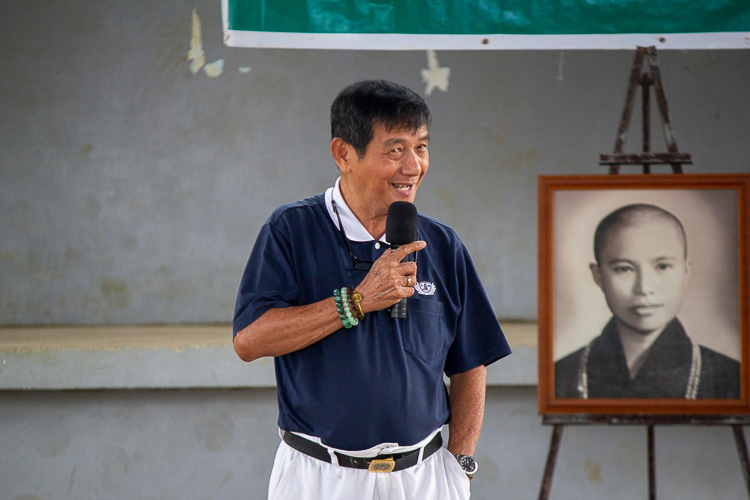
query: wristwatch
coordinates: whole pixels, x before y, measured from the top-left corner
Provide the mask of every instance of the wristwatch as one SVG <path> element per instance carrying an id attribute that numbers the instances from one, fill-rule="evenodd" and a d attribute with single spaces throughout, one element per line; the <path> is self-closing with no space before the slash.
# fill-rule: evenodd
<path id="1" fill-rule="evenodd" d="M 478 464 L 472 456 L 468 455 L 452 454 L 456 459 L 463 470 L 469 478 L 473 478 L 476 473 L 478 469 Z"/>

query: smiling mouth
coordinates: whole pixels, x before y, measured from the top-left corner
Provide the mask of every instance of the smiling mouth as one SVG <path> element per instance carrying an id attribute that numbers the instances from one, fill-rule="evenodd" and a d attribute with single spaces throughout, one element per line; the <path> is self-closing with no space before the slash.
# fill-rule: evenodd
<path id="1" fill-rule="evenodd" d="M 397 190 L 403 193 L 407 194 L 411 192 L 414 186 L 413 184 L 402 184 L 392 183 L 393 187 Z"/>

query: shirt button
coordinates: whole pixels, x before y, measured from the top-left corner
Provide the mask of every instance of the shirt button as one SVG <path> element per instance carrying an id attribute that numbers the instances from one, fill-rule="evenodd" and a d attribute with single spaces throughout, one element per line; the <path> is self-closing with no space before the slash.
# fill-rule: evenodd
<path id="1" fill-rule="evenodd" d="M 377 242 L 375 244 L 375 249 L 379 249 L 380 248 L 380 244 L 381 243 Z"/>

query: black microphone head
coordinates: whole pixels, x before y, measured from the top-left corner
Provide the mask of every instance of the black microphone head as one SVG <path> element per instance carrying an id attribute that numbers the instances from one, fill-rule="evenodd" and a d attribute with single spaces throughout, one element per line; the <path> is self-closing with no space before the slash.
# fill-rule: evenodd
<path id="1" fill-rule="evenodd" d="M 418 218 L 416 206 L 412 203 L 404 201 L 395 201 L 389 207 L 386 223 L 386 239 L 390 245 L 404 245 L 416 241 L 418 233 L 417 229 L 418 225 Z"/>

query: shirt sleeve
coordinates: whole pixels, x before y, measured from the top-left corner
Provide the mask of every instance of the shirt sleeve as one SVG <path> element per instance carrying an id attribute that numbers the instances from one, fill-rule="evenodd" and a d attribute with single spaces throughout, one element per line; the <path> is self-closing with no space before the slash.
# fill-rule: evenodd
<path id="1" fill-rule="evenodd" d="M 233 336 L 245 328 L 271 308 L 284 308 L 295 304 L 299 295 L 299 286 L 293 269 L 292 254 L 289 240 L 277 226 L 267 222 L 261 229 L 250 256 L 240 284 L 236 302 L 233 324 Z"/>
<path id="2" fill-rule="evenodd" d="M 461 304 L 461 311 L 457 322 L 455 338 L 448 352 L 444 370 L 447 376 L 468 371 L 482 365 L 488 365 L 510 354 L 511 350 L 499 324 L 470 256 L 463 243 L 459 242 L 456 252 L 456 268 Z"/>

